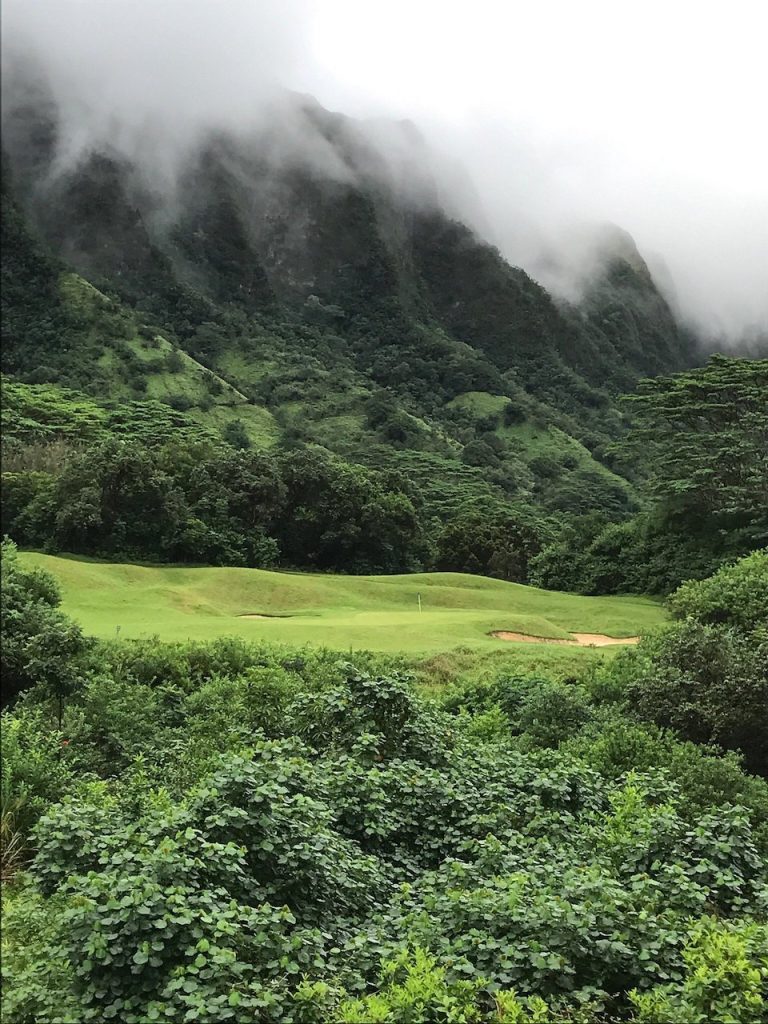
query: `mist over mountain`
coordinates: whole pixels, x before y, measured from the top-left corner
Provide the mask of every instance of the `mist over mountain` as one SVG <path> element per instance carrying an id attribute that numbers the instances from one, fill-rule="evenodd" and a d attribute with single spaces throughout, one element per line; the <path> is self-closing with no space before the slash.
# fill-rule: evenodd
<path id="1" fill-rule="evenodd" d="M 611 227 L 589 233 L 583 240 L 585 275 L 571 291 L 580 308 L 552 299 L 521 270 L 512 269 L 477 234 L 454 219 L 455 196 L 447 199 L 440 165 L 418 131 L 408 122 L 358 120 L 325 110 L 313 97 L 275 91 L 248 126 L 199 126 L 183 143 L 157 141 L 157 160 L 150 146 L 135 148 L 133 136 L 114 127 L 108 140 L 94 126 L 78 149 L 72 146 L 62 102 L 34 65 L 20 62 L 17 79 L 8 77 L 4 115 L 4 144 L 12 181 L 32 224 L 62 258 L 90 280 L 117 288 L 126 302 L 143 302 L 166 287 L 188 289 L 214 303 L 239 302 L 252 312 L 278 304 L 299 309 L 314 301 L 339 307 L 341 317 L 373 314 L 384 304 L 400 323 L 400 343 L 409 335 L 405 323 L 437 317 L 459 338 L 483 349 L 504 370 L 527 358 L 542 366 L 549 354 L 599 381 L 630 382 L 634 373 L 674 368 L 685 361 L 685 340 L 629 235 Z M 594 319 L 606 286 L 623 289 L 628 281 L 635 321 L 653 323 L 649 336 L 615 333 L 608 318 Z M 557 280 L 556 256 L 541 272 Z M 488 303 L 489 287 L 505 313 Z M 525 303 L 542 307 L 532 320 Z M 569 295 L 564 276 L 559 294 Z"/>
<path id="2" fill-rule="evenodd" d="M 584 9 L 576 22 L 565 7 L 537 13 L 478 9 L 474 18 L 451 9 L 436 15 L 429 3 L 406 17 L 399 3 L 386 15 L 372 4 L 363 11 L 340 2 L 247 3 L 24 4 L 11 0 L 4 8 L 5 106 L 18 104 L 19 63 L 38 65 L 30 79 L 46 78 L 58 109 L 57 162 L 65 166 L 90 149 L 114 150 L 136 166 L 167 207 L 182 164 L 206 132 L 260 133 L 261 151 L 272 124 L 271 159 L 292 165 L 300 158 L 330 177 L 360 172 L 359 159 L 348 166 L 314 127 L 285 102 L 285 88 L 316 97 L 323 107 L 351 113 L 363 123 L 376 160 L 390 165 L 390 178 L 423 198 L 423 187 L 437 191 L 442 209 L 467 224 L 547 288 L 568 300 L 578 300 L 603 268 L 607 224 L 631 231 L 674 310 L 712 347 L 758 343 L 768 328 L 768 197 L 764 186 L 767 155 L 757 133 L 740 131 L 751 107 L 753 63 L 744 58 L 722 88 L 739 91 L 739 104 L 724 109 L 702 75 L 718 33 L 705 13 L 690 30 L 700 49 L 684 48 L 682 19 L 666 16 L 665 34 L 654 31 L 655 5 L 630 29 L 647 42 L 648 69 L 639 66 L 634 55 L 599 48 L 604 32 L 623 29 L 606 9 Z M 691 105 L 680 120 L 665 99 L 664 88 L 671 85 L 670 53 L 676 49 L 676 60 L 690 63 Z M 560 61 L 563 80 L 573 73 L 567 94 L 554 89 L 550 60 Z M 382 92 L 380 50 L 396 73 Z M 611 115 L 611 132 L 624 151 L 609 149 L 603 120 Z M 509 58 L 500 60 L 502 40 L 511 31 L 515 42 Z M 655 272 L 662 260 L 668 273 Z"/>
<path id="3" fill-rule="evenodd" d="M 4 112 L 3 369 L 27 384 L 71 387 L 104 403 L 139 403 L 119 416 L 164 423 L 169 406 L 220 437 L 237 436 L 246 446 L 318 445 L 353 463 L 403 474 L 424 493 L 428 515 L 442 520 L 470 501 L 501 509 L 507 502 L 620 516 L 636 507 L 637 498 L 609 451 L 626 426 L 614 399 L 642 376 L 680 370 L 695 359 L 695 338 L 678 323 L 631 238 L 616 228 L 602 231 L 602 255 L 576 295 L 552 294 L 457 216 L 459 195 L 471 203 L 472 189 L 407 120 L 357 119 L 327 110 L 311 95 L 275 90 L 248 123 L 202 124 L 181 137 L 118 129 L 117 114 L 106 136 L 95 120 L 74 146 L 66 102 L 35 62 L 17 61 L 7 67 Z"/>

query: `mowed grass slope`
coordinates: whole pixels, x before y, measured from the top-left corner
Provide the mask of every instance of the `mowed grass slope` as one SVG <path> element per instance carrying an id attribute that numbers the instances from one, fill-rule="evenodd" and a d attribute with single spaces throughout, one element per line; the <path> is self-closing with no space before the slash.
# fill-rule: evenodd
<path id="1" fill-rule="evenodd" d="M 660 603 L 644 597 L 590 597 L 546 591 L 493 579 L 455 573 L 438 573 L 364 577 L 270 571 L 242 568 L 146 566 L 110 563 L 26 552 L 20 556 L 25 565 L 42 567 L 54 574 L 62 586 L 63 608 L 92 635 L 130 637 L 156 635 L 165 640 L 208 639 L 226 634 L 292 644 L 321 645 L 340 650 L 361 649 L 429 655 L 462 647 L 484 650 L 515 647 L 557 656 L 590 653 L 577 648 L 509 643 L 487 635 L 500 629 L 565 640 L 570 632 L 604 633 L 616 637 L 640 635 L 664 623 L 665 615 Z M 245 615 L 275 616 L 262 618 L 241 618 Z"/>

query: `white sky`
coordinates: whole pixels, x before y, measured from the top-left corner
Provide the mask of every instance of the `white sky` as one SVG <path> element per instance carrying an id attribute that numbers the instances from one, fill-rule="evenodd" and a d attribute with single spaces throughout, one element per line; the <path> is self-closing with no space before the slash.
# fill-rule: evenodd
<path id="1" fill-rule="evenodd" d="M 683 310 L 713 333 L 768 326 L 768 0 L 634 0 L 179 0 L 3 0 L 3 44 L 22 35 L 32 40 L 62 81 L 77 81 L 108 110 L 119 108 L 133 116 L 160 111 L 179 123 L 191 115 L 223 110 L 231 117 L 247 116 L 270 80 L 313 94 L 327 106 L 356 116 L 381 115 L 412 119 L 438 147 L 467 166 L 483 202 L 492 239 L 515 262 L 533 259 L 532 236 L 565 239 L 572 223 L 609 220 L 629 230 L 645 255 L 661 254 L 673 275 Z"/>
<path id="2" fill-rule="evenodd" d="M 616 222 L 632 233 L 645 253 L 660 254 L 670 268 L 683 308 L 707 330 L 735 334 L 755 324 L 768 331 L 768 0 L 663 0 L 571 0 L 481 0 L 442 3 L 435 0 L 391 0 L 385 5 L 347 0 L 318 0 L 309 40 L 322 75 L 315 89 L 326 102 L 354 113 L 381 112 L 414 119 L 463 159 L 477 182 L 501 248 L 524 264 L 527 250 L 518 237 L 523 218 L 536 220 L 549 235 L 572 219 L 591 218 Z"/>

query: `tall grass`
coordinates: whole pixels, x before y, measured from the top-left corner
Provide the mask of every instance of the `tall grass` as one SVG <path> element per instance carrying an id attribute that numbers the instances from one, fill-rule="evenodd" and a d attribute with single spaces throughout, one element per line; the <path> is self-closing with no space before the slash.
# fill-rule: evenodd
<path id="1" fill-rule="evenodd" d="M 28 852 L 25 838 L 19 820 L 26 801 L 26 794 L 22 792 L 14 792 L 12 773 L 4 767 L 0 784 L 0 878 L 4 884 L 24 865 Z"/>

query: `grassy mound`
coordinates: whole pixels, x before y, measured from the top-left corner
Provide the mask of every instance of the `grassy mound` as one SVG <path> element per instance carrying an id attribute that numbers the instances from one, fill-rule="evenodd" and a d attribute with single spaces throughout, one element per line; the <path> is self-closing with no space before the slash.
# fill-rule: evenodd
<path id="1" fill-rule="evenodd" d="M 490 632 L 504 630 L 566 640 L 571 632 L 604 633 L 617 638 L 645 633 L 664 622 L 663 608 L 653 600 L 640 597 L 590 597 L 546 591 L 489 578 L 452 573 L 429 573 L 400 576 L 344 576 L 234 568 L 196 568 L 106 563 L 27 552 L 20 556 L 26 564 L 43 566 L 60 580 L 64 596 L 63 609 L 79 621 L 88 633 L 99 636 L 124 636 L 159 635 L 163 640 L 207 639 L 228 634 L 282 642 L 429 655 L 463 646 L 488 653 L 501 646 L 523 648 L 526 644 L 509 644 L 489 636 Z M 589 653 L 568 648 L 568 656 Z M 562 655 L 564 649 L 551 644 L 551 651 Z"/>

